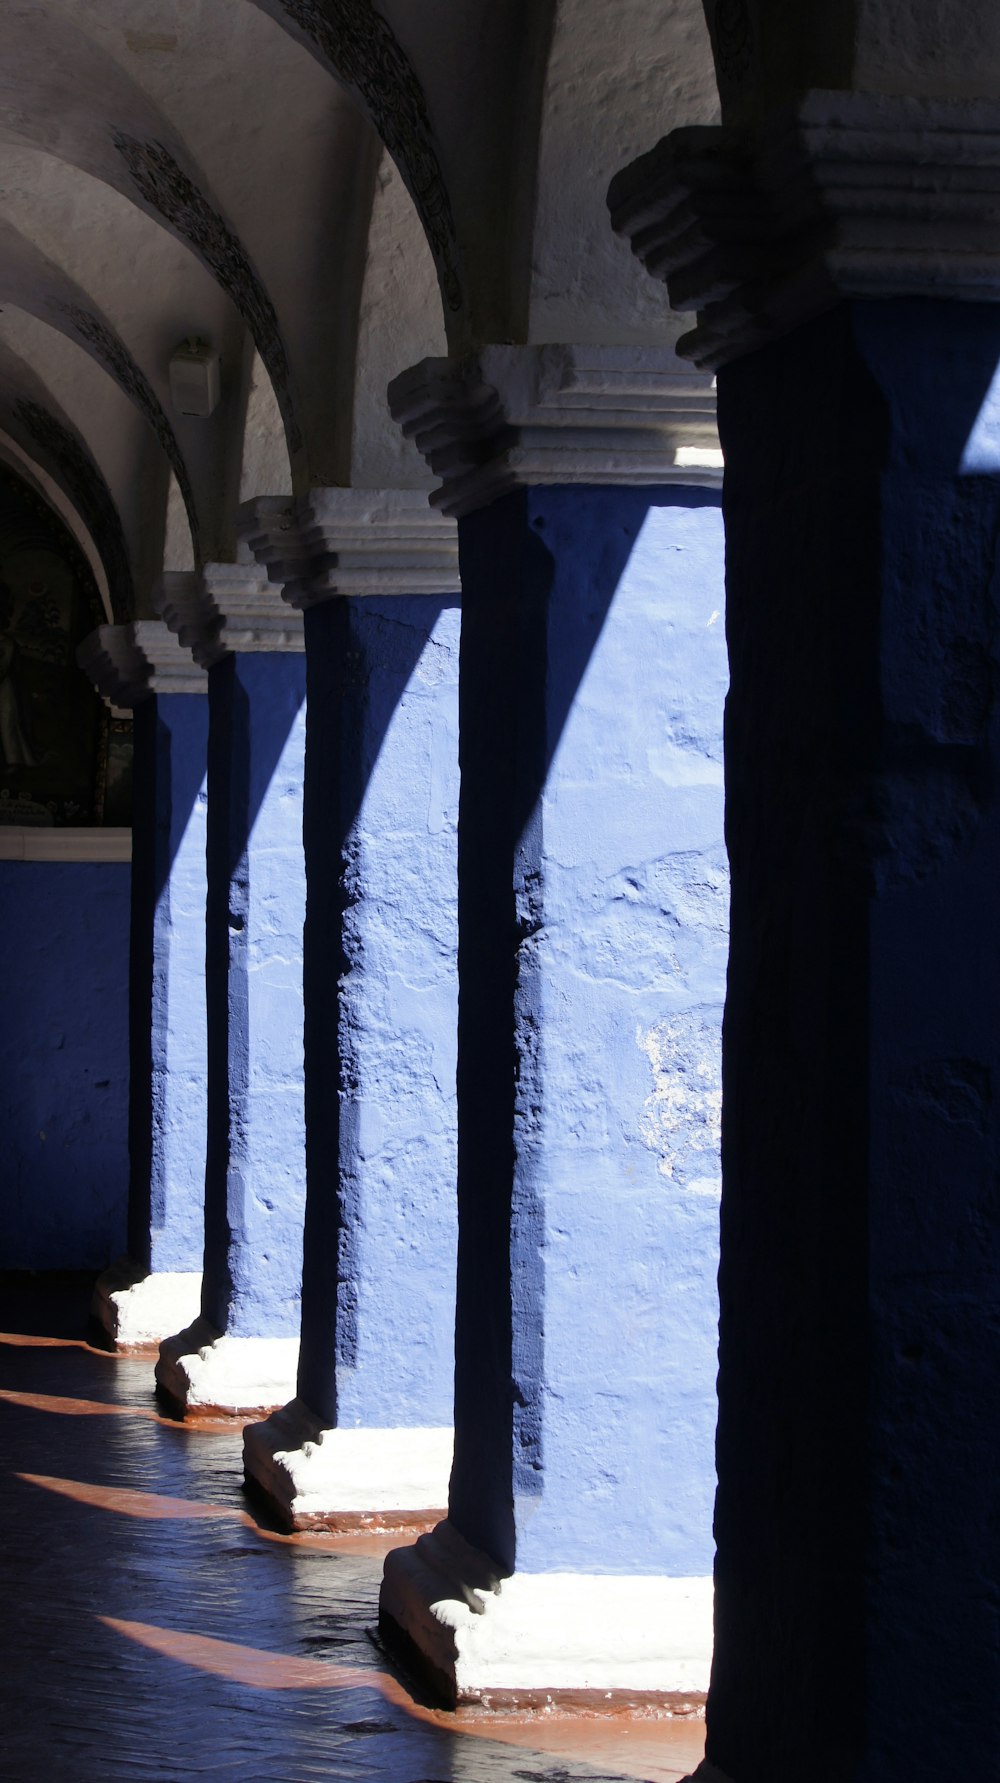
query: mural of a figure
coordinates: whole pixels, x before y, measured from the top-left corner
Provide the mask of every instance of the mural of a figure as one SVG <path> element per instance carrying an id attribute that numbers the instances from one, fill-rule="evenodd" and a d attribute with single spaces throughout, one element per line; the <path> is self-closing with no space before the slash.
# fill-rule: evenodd
<path id="1" fill-rule="evenodd" d="M 0 755 L 7 767 L 23 766 L 32 767 L 37 766 L 37 758 L 29 742 L 20 705 L 17 671 L 17 646 L 10 634 L 0 632 Z"/>

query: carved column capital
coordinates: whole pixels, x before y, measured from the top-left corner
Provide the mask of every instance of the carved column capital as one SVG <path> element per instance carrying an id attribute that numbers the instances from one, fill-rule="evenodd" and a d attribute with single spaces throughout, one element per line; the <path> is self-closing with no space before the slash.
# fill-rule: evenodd
<path id="1" fill-rule="evenodd" d="M 571 484 L 603 485 L 702 484 L 720 481 L 722 468 L 715 422 L 715 393 L 710 379 L 679 364 L 672 348 L 488 345 L 464 360 L 427 359 L 399 376 L 388 387 L 392 414 L 442 482 L 430 500 L 446 514 L 461 517 L 519 487 Z"/>
<path id="2" fill-rule="evenodd" d="M 304 650 L 302 620 L 287 607 L 269 581 L 266 573 L 255 565 L 209 562 L 200 573 L 165 573 L 153 598 L 166 623 L 206 670 L 229 653 L 284 653 Z"/>
<path id="3" fill-rule="evenodd" d="M 432 510 L 424 491 L 317 488 L 296 504 L 281 498 L 261 498 L 246 504 L 240 513 L 240 535 L 274 581 L 281 583 L 283 600 L 300 611 L 332 598 L 456 593 L 460 591 L 457 530 L 453 520 Z"/>
<path id="4" fill-rule="evenodd" d="M 1000 302 L 1000 103 L 813 91 L 794 108 L 754 128 L 702 127 L 676 130 L 614 178 L 608 194 L 614 229 L 626 237 L 651 274 L 666 283 L 673 308 L 698 311 L 698 324 L 678 345 L 678 352 L 702 368 L 715 368 L 780 336 L 844 298 L 917 296 Z"/>
<path id="5" fill-rule="evenodd" d="M 206 670 L 193 661 L 191 653 L 161 620 L 140 620 L 125 624 L 100 626 L 80 643 L 77 653 L 78 664 L 103 697 L 119 707 L 132 707 L 154 694 L 206 694 L 208 682 Z"/>

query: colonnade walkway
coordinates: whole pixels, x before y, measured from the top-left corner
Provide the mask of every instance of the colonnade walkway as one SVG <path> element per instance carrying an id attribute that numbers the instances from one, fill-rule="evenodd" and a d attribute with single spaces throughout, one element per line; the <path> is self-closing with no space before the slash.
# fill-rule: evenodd
<path id="1" fill-rule="evenodd" d="M 165 1420 L 152 1397 L 149 1360 L 111 1356 L 83 1341 L 90 1283 L 82 1279 L 53 1287 L 0 1285 L 0 1671 L 4 1706 L 0 1774 L 6 1783 L 135 1779 L 161 1783 L 204 1777 L 251 1783 L 311 1783 L 311 1779 L 391 1779 L 393 1783 L 610 1783 L 621 1778 L 673 1783 L 697 1766 L 705 1746 L 702 1720 L 585 1713 L 499 1715 L 485 1710 L 444 1711 L 419 1700 L 371 1641 L 384 1555 L 398 1537 L 282 1535 L 263 1527 L 240 1490 L 240 1426 L 197 1427 Z"/>

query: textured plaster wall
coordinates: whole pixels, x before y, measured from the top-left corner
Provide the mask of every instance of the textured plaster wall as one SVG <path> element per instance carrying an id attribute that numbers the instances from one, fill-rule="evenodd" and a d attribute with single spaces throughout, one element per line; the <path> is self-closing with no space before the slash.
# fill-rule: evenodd
<path id="1" fill-rule="evenodd" d="M 309 1195 L 306 1228 L 300 1394 L 318 1415 L 346 1426 L 450 1425 L 452 1416 L 455 1254 L 456 826 L 458 787 L 457 692 L 459 613 L 455 603 L 427 597 L 326 602 L 306 615 L 309 674 L 306 834 L 309 863 L 306 986 Z"/>
<path id="2" fill-rule="evenodd" d="M 394 377 L 427 356 L 445 354 L 447 349 L 436 270 L 421 224 L 402 178 L 387 154 L 383 154 L 376 177 L 366 263 L 358 314 L 352 430 L 351 483 L 357 487 L 430 488 L 431 476 L 415 445 L 392 420 L 386 398 L 387 385 Z"/>
<path id="3" fill-rule="evenodd" d="M 538 151 L 538 187 L 533 229 L 529 339 L 540 342 L 644 343 L 673 340 L 686 325 L 665 304 L 663 288 L 649 278 L 625 242 L 607 227 L 606 191 L 615 172 L 677 125 L 716 122 L 718 99 L 711 48 L 701 0 L 617 0 L 613 9 L 590 0 L 559 0 L 548 61 Z"/>
<path id="4" fill-rule="evenodd" d="M 1000 1751 L 996 1449 L 1000 1412 L 1000 1232 L 997 1165 L 1000 1028 L 998 733 L 998 432 L 992 392 L 1000 359 L 1000 321 L 992 306 L 891 300 L 845 305 L 720 373 L 720 421 L 727 454 L 726 504 L 732 692 L 727 722 L 727 822 L 734 884 L 726 1041 L 721 1297 L 717 1630 L 708 1754 L 724 1773 L 760 1783 L 803 1777 L 974 1776 L 996 1769 Z"/>
<path id="5" fill-rule="evenodd" d="M 157 695 L 135 708 L 134 799 L 129 1043 L 131 1048 L 129 1254 L 155 1271 L 192 1271 L 201 1269 L 204 1232 L 204 1172 L 207 1117 L 206 1077 L 205 942 L 208 700 L 202 695 Z"/>
<path id="6" fill-rule="evenodd" d="M 0 915 L 5 941 L 3 973 L 0 977 L 0 1126 L 4 1135 L 0 1172 L 0 1268 L 102 1268 L 124 1250 L 127 1200 L 129 866 L 122 864 L 51 864 L 7 862 L 0 864 Z"/>
<path id="7" fill-rule="evenodd" d="M 705 493 L 541 489 L 510 497 L 460 524 L 465 602 L 461 723 L 459 1152 L 460 1242 L 455 1465 L 450 1514 L 469 1539 L 517 1569 L 702 1575 L 711 1572 L 721 1023 L 727 940 L 727 874 L 723 838 L 722 717 L 728 670 L 722 617 L 723 539 L 718 499 Z"/>
<path id="8" fill-rule="evenodd" d="M 299 1328 L 305 1177 L 302 944 L 305 909 L 305 875 L 302 832 L 306 671 L 304 654 L 247 653 L 227 657 L 211 671 L 209 744 L 208 923 L 209 1124 L 203 1309 L 217 1329 L 242 1337 L 297 1337 Z"/>

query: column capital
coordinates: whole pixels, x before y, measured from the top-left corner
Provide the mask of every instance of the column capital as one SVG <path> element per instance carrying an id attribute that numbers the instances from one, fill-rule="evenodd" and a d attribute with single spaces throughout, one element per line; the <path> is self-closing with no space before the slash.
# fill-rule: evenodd
<path id="1" fill-rule="evenodd" d="M 459 594 L 458 538 L 454 520 L 433 510 L 423 490 L 372 490 L 328 487 L 315 489 L 297 503 L 285 498 L 263 497 L 244 505 L 239 516 L 240 536 L 274 581 L 282 582 L 282 599 L 299 611 L 336 597 Z"/>
<path id="2" fill-rule="evenodd" d="M 720 482 L 722 472 L 715 418 L 715 394 L 710 378 L 679 363 L 672 347 L 549 345 L 535 346 L 487 345 L 465 359 L 429 358 L 403 373 L 388 386 L 392 416 L 416 445 L 441 483 L 429 499 L 446 514 L 461 517 L 520 487 L 575 484 L 596 485 L 704 484 Z"/>
<path id="3" fill-rule="evenodd" d="M 165 572 L 153 598 L 166 623 L 206 670 L 230 653 L 299 653 L 305 648 L 302 620 L 283 603 L 264 570 L 255 564 L 206 563 L 201 572 Z"/>
<path id="4" fill-rule="evenodd" d="M 77 656 L 78 665 L 94 684 L 99 693 L 116 706 L 133 707 L 154 694 L 207 694 L 207 674 L 162 620 L 138 620 L 127 624 L 98 626 L 79 646 Z"/>
<path id="5" fill-rule="evenodd" d="M 673 308 L 698 311 L 697 327 L 679 341 L 678 352 L 701 368 L 712 369 L 757 348 L 844 299 L 911 296 L 1000 302 L 1000 103 L 816 90 L 806 94 L 798 105 L 752 127 L 695 127 L 676 130 L 617 175 L 608 193 L 612 222 L 653 276 L 666 282 Z"/>

